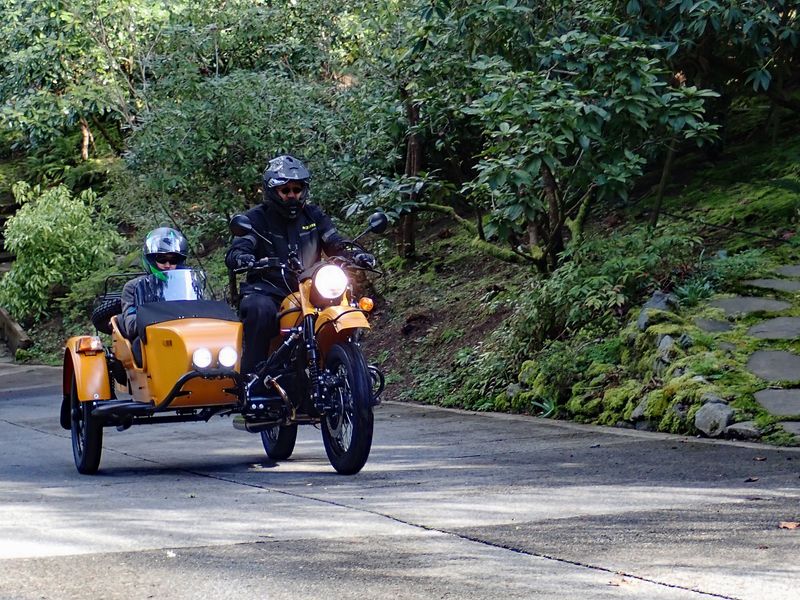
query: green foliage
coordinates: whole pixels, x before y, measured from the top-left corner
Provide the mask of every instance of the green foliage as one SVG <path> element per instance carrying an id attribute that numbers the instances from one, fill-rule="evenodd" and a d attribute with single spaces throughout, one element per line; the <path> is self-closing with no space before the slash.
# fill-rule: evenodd
<path id="1" fill-rule="evenodd" d="M 751 86 L 754 92 L 771 92 L 773 96 L 785 101 L 783 85 L 793 67 L 793 59 L 800 44 L 800 22 L 795 1 L 779 0 L 775 2 L 725 2 L 714 0 L 681 1 L 633 0 L 624 7 L 619 3 L 618 14 L 621 22 L 620 29 L 624 34 L 649 39 L 664 46 L 678 70 L 683 70 L 691 79 L 711 82 L 718 88 L 726 87 L 739 94 L 747 91 L 742 86 Z"/>
<path id="2" fill-rule="evenodd" d="M 15 197 L 23 206 L 7 223 L 5 231 L 6 247 L 17 256 L 12 269 L 0 282 L 0 302 L 18 319 L 37 320 L 47 313 L 52 298 L 61 295 L 73 285 L 94 271 L 111 263 L 114 249 L 120 241 L 117 232 L 106 222 L 103 205 L 91 191 L 86 191 L 74 198 L 65 186 L 44 190 L 20 182 L 14 188 Z"/>
<path id="3" fill-rule="evenodd" d="M 682 305 L 688 307 L 696 306 L 701 301 L 711 297 L 715 292 L 724 290 L 740 281 L 761 271 L 766 267 L 766 260 L 762 249 L 751 249 L 731 255 L 722 253 L 709 260 L 700 260 L 693 275 L 683 282 L 675 287 L 674 292 L 681 301 Z"/>
<path id="4" fill-rule="evenodd" d="M 714 288 L 710 281 L 704 277 L 698 277 L 696 276 L 679 285 L 673 290 L 683 305 L 689 307 L 697 305 L 700 301 L 711 297 L 714 293 Z"/>
<path id="5" fill-rule="evenodd" d="M 690 263 L 699 239 L 683 231 L 664 228 L 654 233 L 645 228 L 637 228 L 625 234 L 607 238 L 595 237 L 570 252 L 571 260 L 555 271 L 552 276 L 543 281 L 535 281 L 528 292 L 521 297 L 514 321 L 514 351 L 517 356 L 530 355 L 543 347 L 547 340 L 578 333 L 587 327 L 598 332 L 608 331 L 617 325 L 631 306 L 639 302 L 649 292 L 655 289 L 671 289 L 680 279 L 680 271 L 675 270 L 678 265 Z"/>

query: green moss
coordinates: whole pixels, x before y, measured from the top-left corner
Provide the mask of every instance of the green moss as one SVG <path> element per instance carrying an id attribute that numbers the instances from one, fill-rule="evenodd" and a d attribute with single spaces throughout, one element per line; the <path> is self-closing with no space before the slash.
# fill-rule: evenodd
<path id="1" fill-rule="evenodd" d="M 631 379 L 616 387 L 606 389 L 603 395 L 602 400 L 603 406 L 605 410 L 615 412 L 621 420 L 623 412 L 632 404 L 635 406 L 640 401 L 642 394 L 642 384 L 636 380 Z"/>
<path id="2" fill-rule="evenodd" d="M 598 416 L 602 411 L 602 398 L 592 398 L 587 400 L 579 397 L 572 397 L 567 403 L 565 407 L 568 413 L 574 416 L 580 416 L 588 419 L 592 419 Z"/>
<path id="3" fill-rule="evenodd" d="M 796 446 L 800 446 L 800 443 L 795 435 L 780 428 L 762 437 L 761 441 L 770 444 L 778 446 L 787 446 L 791 447 Z"/>
<path id="4" fill-rule="evenodd" d="M 644 416 L 650 419 L 660 419 L 664 414 L 671 400 L 663 393 L 665 392 L 661 389 L 655 389 L 648 393 L 647 397 L 647 403 L 644 412 Z"/>

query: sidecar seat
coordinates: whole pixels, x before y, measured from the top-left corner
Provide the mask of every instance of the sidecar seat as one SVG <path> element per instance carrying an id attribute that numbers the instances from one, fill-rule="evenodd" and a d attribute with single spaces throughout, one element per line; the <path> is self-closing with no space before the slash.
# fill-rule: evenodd
<path id="1" fill-rule="evenodd" d="M 111 328 L 119 334 L 119 343 L 115 349 L 115 353 L 118 360 L 127 368 L 134 365 L 138 368 L 143 368 L 143 362 L 141 345 L 141 341 L 137 336 L 132 341 L 125 330 L 124 321 L 117 316 L 113 316 L 110 320 Z"/>

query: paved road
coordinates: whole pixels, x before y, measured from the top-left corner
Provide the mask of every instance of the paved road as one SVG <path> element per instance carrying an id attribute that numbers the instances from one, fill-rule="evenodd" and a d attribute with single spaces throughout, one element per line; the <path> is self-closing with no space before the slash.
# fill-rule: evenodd
<path id="1" fill-rule="evenodd" d="M 390 403 L 379 408 L 373 453 L 364 471 L 353 478 L 335 475 L 326 460 L 317 429 L 302 430 L 294 459 L 278 465 L 266 460 L 258 437 L 234 430 L 226 418 L 202 424 L 142 426 L 123 432 L 107 430 L 100 474 L 80 477 L 72 463 L 69 434 L 57 425 L 59 370 L 0 366 L 0 599 L 231 599 L 536 598 L 708 598 L 797 599 L 799 586 L 800 530 L 779 529 L 780 521 L 800 521 L 800 452 L 584 426 L 506 415 L 477 414 Z"/>

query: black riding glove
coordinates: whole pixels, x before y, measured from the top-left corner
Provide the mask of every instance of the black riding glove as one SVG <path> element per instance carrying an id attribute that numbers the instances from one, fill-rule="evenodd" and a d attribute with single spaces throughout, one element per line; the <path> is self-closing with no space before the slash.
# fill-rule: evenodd
<path id="1" fill-rule="evenodd" d="M 236 257 L 236 261 L 238 268 L 250 268 L 255 264 L 256 260 L 254 255 L 247 253 L 241 253 Z"/>
<path id="2" fill-rule="evenodd" d="M 353 258 L 354 263 L 358 266 L 365 268 L 372 269 L 376 266 L 377 262 L 375 256 L 371 254 L 365 252 L 361 252 L 356 254 Z"/>

